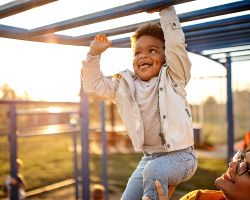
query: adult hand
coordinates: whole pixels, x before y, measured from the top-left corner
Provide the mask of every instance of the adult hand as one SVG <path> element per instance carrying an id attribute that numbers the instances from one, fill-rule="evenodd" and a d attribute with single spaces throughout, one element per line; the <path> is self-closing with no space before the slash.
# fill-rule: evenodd
<path id="1" fill-rule="evenodd" d="M 164 193 L 161 183 L 159 181 L 155 181 L 155 185 L 158 196 L 158 200 L 167 200 L 167 198 Z M 148 197 L 144 197 L 143 200 L 150 200 L 152 199 Z"/>
<path id="2" fill-rule="evenodd" d="M 91 43 L 90 45 L 90 49 L 89 53 L 94 56 L 98 55 L 102 53 L 108 48 L 111 46 L 111 41 L 109 41 L 107 37 L 103 34 L 99 34 L 101 35 L 96 35 L 94 39 Z"/>
<path id="3" fill-rule="evenodd" d="M 161 200 L 167 200 L 167 198 L 164 193 L 161 183 L 158 181 L 156 181 L 155 184 L 156 190 L 158 195 L 158 199 Z"/>

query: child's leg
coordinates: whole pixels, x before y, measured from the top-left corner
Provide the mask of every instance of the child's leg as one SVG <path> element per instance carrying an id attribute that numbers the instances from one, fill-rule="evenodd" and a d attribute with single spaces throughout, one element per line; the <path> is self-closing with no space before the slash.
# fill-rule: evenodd
<path id="1" fill-rule="evenodd" d="M 121 200 L 141 200 L 143 195 L 142 181 L 142 177 L 140 178 L 138 178 L 131 176 L 128 181 L 126 188 L 122 195 Z"/>
<path id="2" fill-rule="evenodd" d="M 195 172 L 197 167 L 197 160 L 194 151 L 190 149 L 186 149 L 188 150 L 183 150 L 169 153 L 163 156 L 154 159 L 147 163 L 143 171 L 143 187 L 144 193 L 143 191 L 144 196 L 148 196 L 153 200 L 157 200 L 157 195 L 154 184 L 155 180 L 159 180 L 161 182 L 165 195 L 168 196 L 168 185 L 176 185 L 191 178 Z"/>
<path id="3" fill-rule="evenodd" d="M 121 198 L 121 200 L 141 200 L 143 195 L 143 186 L 142 188 L 143 183 L 142 176 L 142 172 L 144 168 L 147 163 L 148 160 L 143 157 L 141 161 L 139 163 L 136 169 L 133 173 L 129 179 L 125 190 Z"/>

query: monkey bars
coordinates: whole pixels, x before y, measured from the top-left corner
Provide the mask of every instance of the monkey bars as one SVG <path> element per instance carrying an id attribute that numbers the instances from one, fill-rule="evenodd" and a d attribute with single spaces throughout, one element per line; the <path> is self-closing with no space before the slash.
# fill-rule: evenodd
<path id="1" fill-rule="evenodd" d="M 250 60 L 250 0 L 243 0 L 221 5 L 179 14 L 179 18 L 181 23 L 194 21 L 193 25 L 182 26 L 184 30 L 189 51 L 209 58 L 224 65 L 227 71 L 227 107 L 228 129 L 228 159 L 232 156 L 233 152 L 234 132 L 232 91 L 231 74 L 231 61 L 243 61 Z M 87 46 L 98 32 L 87 33 L 83 35 L 73 36 L 58 34 L 59 31 L 68 30 L 73 28 L 80 27 L 122 17 L 141 13 L 159 7 L 186 3 L 186 5 L 193 0 L 150 0 L 140 1 L 73 18 L 60 21 L 31 29 L 28 29 L 2 24 L 1 19 L 12 16 L 39 6 L 45 6 L 50 3 L 51 4 L 57 0 L 18 0 L 0 6 L 0 37 L 14 39 L 38 42 L 53 43 L 69 45 Z M 83 199 L 89 199 L 88 152 L 88 105 L 86 96 L 82 96 L 82 140 L 82 157 L 83 178 L 82 195 Z M 134 21 L 129 25 L 98 31 L 104 33 L 108 36 L 115 36 L 133 32 L 138 27 L 142 24 Z M 115 47 L 125 48 L 130 46 L 130 42 L 129 37 L 122 36 L 112 41 L 112 45 Z M 216 20 L 212 17 L 222 16 L 224 19 Z M 11 158 L 12 167 L 15 165 L 15 159 Z M 159 23 L 159 19 L 146 21 Z M 207 22 L 196 22 L 202 19 L 210 20 Z M 234 13 L 239 16 L 227 16 Z M 102 104 L 101 111 L 104 109 Z M 101 119 L 104 120 L 103 114 Z"/>

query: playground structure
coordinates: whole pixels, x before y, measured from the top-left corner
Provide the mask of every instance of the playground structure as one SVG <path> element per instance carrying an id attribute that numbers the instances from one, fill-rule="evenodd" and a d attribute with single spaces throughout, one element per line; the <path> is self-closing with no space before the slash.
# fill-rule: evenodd
<path id="1" fill-rule="evenodd" d="M 186 37 L 187 49 L 189 51 L 206 57 L 224 65 L 226 70 L 227 80 L 227 109 L 228 131 L 228 158 L 231 158 L 233 154 L 234 132 L 233 105 L 231 71 L 231 62 L 250 60 L 250 13 L 233 17 L 185 26 L 183 28 Z M 113 19 L 143 12 L 166 5 L 181 4 L 191 2 L 192 0 L 147 0 L 132 3 L 67 20 L 28 30 L 26 29 L 4 25 L 0 25 L 0 37 L 38 42 L 56 43 L 67 45 L 88 46 L 97 33 L 90 33 L 78 36 L 58 35 L 57 32 Z M 82 161 L 82 199 L 89 199 L 89 170 L 88 166 L 89 158 L 89 136 L 88 99 L 81 90 L 81 111 Z M 250 7 L 250 1 L 244 0 L 208 8 L 185 13 L 179 15 L 180 23 L 210 18 L 235 13 L 240 13 L 243 11 L 249 11 Z M 0 17 L 3 18 L 14 15 L 39 6 L 54 2 L 56 0 L 27 0 L 25 1 L 14 1 L 0 6 Z M 16 127 L 15 122 L 16 114 L 15 105 L 10 102 L 10 132 L 12 144 L 10 149 L 11 153 L 11 175 L 16 176 L 16 161 L 17 149 L 15 145 L 16 141 Z M 98 32 L 104 33 L 108 36 L 120 35 L 132 32 L 143 23 L 134 23 L 127 26 L 104 30 Z M 130 47 L 130 42 L 129 37 L 122 37 L 112 41 L 113 47 L 125 48 Z M 107 190 L 108 186 L 107 182 L 106 155 L 106 146 L 103 144 L 103 184 Z M 105 129 L 105 117 L 104 112 L 105 108 L 102 102 L 100 107 L 102 122 L 102 141 L 106 142 Z M 13 199 L 17 199 L 17 192 L 13 188 Z M 158 18 L 152 22 L 159 22 Z M 76 199 L 78 195 L 76 190 Z M 107 192 L 106 196 L 108 200 Z"/>

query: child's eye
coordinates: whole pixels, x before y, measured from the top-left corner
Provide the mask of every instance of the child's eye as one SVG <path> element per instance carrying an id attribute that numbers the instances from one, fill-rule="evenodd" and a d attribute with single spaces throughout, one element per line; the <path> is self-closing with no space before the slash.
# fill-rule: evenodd
<path id="1" fill-rule="evenodd" d="M 134 53 L 134 56 L 138 56 L 141 55 L 141 52 L 137 51 Z"/>
<path id="2" fill-rule="evenodd" d="M 157 53 L 158 52 L 154 49 L 150 49 L 150 53 L 153 54 Z"/>

